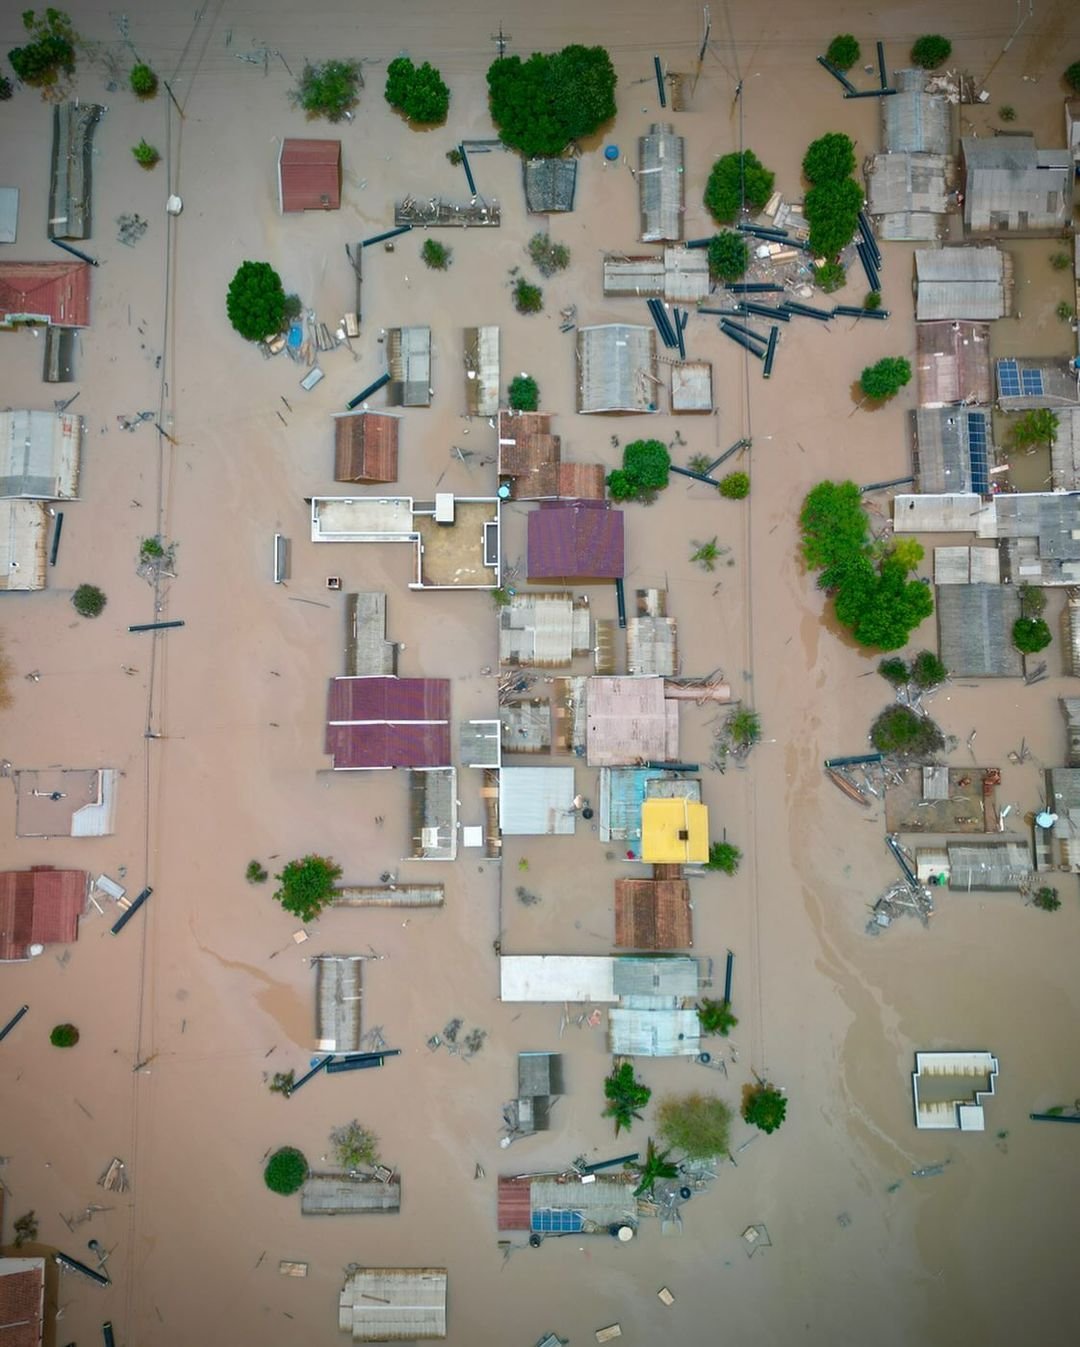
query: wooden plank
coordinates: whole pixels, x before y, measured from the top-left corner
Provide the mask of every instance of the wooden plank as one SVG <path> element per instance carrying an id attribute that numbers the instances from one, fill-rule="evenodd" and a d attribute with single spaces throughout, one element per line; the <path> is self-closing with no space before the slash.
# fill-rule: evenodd
<path id="1" fill-rule="evenodd" d="M 620 1325 L 617 1323 L 596 1331 L 595 1336 L 597 1343 L 603 1343 L 621 1337 L 622 1333 Z"/>
<path id="2" fill-rule="evenodd" d="M 279 1262 L 279 1274 L 292 1277 L 306 1278 L 308 1274 L 308 1263 L 283 1260 Z"/>

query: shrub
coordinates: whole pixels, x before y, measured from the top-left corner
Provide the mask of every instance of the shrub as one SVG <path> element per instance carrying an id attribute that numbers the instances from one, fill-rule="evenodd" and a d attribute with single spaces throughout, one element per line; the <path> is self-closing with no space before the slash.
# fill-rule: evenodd
<path id="1" fill-rule="evenodd" d="M 814 185 L 805 194 L 803 211 L 810 226 L 809 245 L 814 254 L 822 256 L 827 260 L 836 260 L 839 254 L 852 240 L 858 228 L 858 214 L 863 204 L 863 189 L 852 177 L 840 179 L 830 179 Z"/>
<path id="2" fill-rule="evenodd" d="M 911 380 L 912 372 L 909 361 L 902 357 L 886 357 L 864 369 L 860 378 L 861 389 L 866 398 L 873 400 L 886 400 L 892 397 Z"/>
<path id="3" fill-rule="evenodd" d="M 695 550 L 691 552 L 690 561 L 699 564 L 704 571 L 713 572 L 717 561 L 726 553 L 728 549 L 718 544 L 718 540 L 716 536 L 711 539 L 703 542 L 696 540 L 691 540 L 691 545 Z"/>
<path id="4" fill-rule="evenodd" d="M 740 707 L 729 713 L 723 728 L 728 741 L 737 749 L 747 750 L 761 738 L 761 719 L 759 713 L 747 707 Z"/>
<path id="5" fill-rule="evenodd" d="M 949 40 L 940 35 L 924 35 L 916 40 L 911 50 L 911 60 L 913 65 L 929 70 L 935 69 L 942 65 L 951 55 L 952 48 Z"/>
<path id="6" fill-rule="evenodd" d="M 830 132 L 812 142 L 805 152 L 802 163 L 803 175 L 811 185 L 842 181 L 850 177 L 855 168 L 854 141 L 844 133 Z"/>
<path id="7" fill-rule="evenodd" d="M 54 1027 L 50 1035 L 51 1044 L 59 1048 L 67 1048 L 75 1046 L 79 1042 L 80 1036 L 79 1030 L 73 1025 L 69 1023 L 63 1023 Z"/>
<path id="8" fill-rule="evenodd" d="M 1066 69 L 1064 73 L 1065 82 L 1075 91 L 1080 92 L 1080 61 L 1071 64 Z"/>
<path id="9" fill-rule="evenodd" d="M 849 70 L 859 62 L 861 51 L 858 41 L 850 34 L 843 34 L 834 38 L 827 49 L 826 58 L 830 64 L 843 71 Z"/>
<path id="10" fill-rule="evenodd" d="M 1038 617 L 1044 612 L 1046 605 L 1046 593 L 1041 587 L 1034 586 L 1024 581 L 1019 587 L 1018 591 L 1021 607 L 1021 617 Z"/>
<path id="11" fill-rule="evenodd" d="M 703 868 L 710 871 L 718 871 L 731 876 L 737 873 L 742 856 L 740 849 L 727 841 L 710 844 L 709 857 Z"/>
<path id="12" fill-rule="evenodd" d="M 1072 305 L 1067 301 L 1063 300 L 1058 303 L 1055 311 L 1057 317 L 1063 321 L 1070 322 L 1074 316 L 1074 310 Z"/>
<path id="13" fill-rule="evenodd" d="M 14 1244 L 16 1249 L 21 1248 L 24 1244 L 36 1242 L 39 1229 L 35 1211 L 31 1210 L 13 1221 L 13 1226 L 15 1237 Z"/>
<path id="14" fill-rule="evenodd" d="M 156 94 L 158 87 L 158 78 L 150 66 L 144 63 L 137 63 L 133 68 L 130 75 L 130 86 L 134 94 L 141 99 L 150 99 Z"/>
<path id="15" fill-rule="evenodd" d="M 1015 121 L 1017 115 L 1016 110 L 1013 106 L 1005 104 L 998 109 L 999 118 L 1004 122 L 1009 123 Z"/>
<path id="16" fill-rule="evenodd" d="M 307 1178 L 308 1170 L 308 1163 L 303 1153 L 295 1147 L 286 1146 L 278 1149 L 269 1159 L 264 1169 L 264 1182 L 271 1191 L 283 1195 L 291 1195 L 300 1189 Z"/>
<path id="17" fill-rule="evenodd" d="M 615 116 L 616 73 L 606 49 L 572 44 L 553 54 L 533 53 L 526 61 L 516 56 L 496 59 L 487 71 L 490 113 L 504 143 L 530 157 L 559 155 L 570 142 L 589 135 Z"/>
<path id="18" fill-rule="evenodd" d="M 273 897 L 289 912 L 306 922 L 314 920 L 331 900 L 335 881 L 341 876 L 342 870 L 332 859 L 315 854 L 310 854 L 300 859 L 289 862 L 276 877 L 280 884 Z"/>
<path id="19" fill-rule="evenodd" d="M 1014 622 L 1012 633 L 1013 645 L 1023 654 L 1036 654 L 1046 648 L 1052 641 L 1052 633 L 1047 623 L 1041 618 L 1021 617 Z"/>
<path id="20" fill-rule="evenodd" d="M 285 293 L 279 276 L 269 263 L 244 261 L 238 269 L 229 285 L 226 304 L 228 317 L 233 327 L 241 336 L 250 341 L 260 341 L 280 331 L 284 323 Z"/>
<path id="21" fill-rule="evenodd" d="M 295 1070 L 275 1073 L 269 1085 L 270 1092 L 280 1094 L 287 1098 L 290 1094 L 295 1083 Z"/>
<path id="22" fill-rule="evenodd" d="M 704 194 L 704 204 L 718 223 L 732 223 L 743 208 L 759 210 L 766 204 L 773 189 L 775 175 L 764 167 L 752 151 L 746 150 L 741 153 L 735 152 L 721 157 L 713 165 Z"/>
<path id="23" fill-rule="evenodd" d="M 570 261 L 570 250 L 566 245 L 553 242 L 549 235 L 543 232 L 538 232 L 531 237 L 527 246 L 527 254 L 545 279 L 566 268 Z"/>
<path id="24" fill-rule="evenodd" d="M 616 1136 L 623 1129 L 630 1130 L 635 1119 L 641 1120 L 640 1110 L 646 1106 L 651 1096 L 651 1089 L 636 1079 L 633 1065 L 625 1061 L 604 1080 L 604 1092 L 607 1103 L 601 1116 L 614 1118 Z"/>
<path id="25" fill-rule="evenodd" d="M 385 98 L 390 105 L 401 112 L 411 121 L 421 125 L 431 125 L 443 122 L 447 115 L 450 97 L 450 92 L 439 71 L 426 62 L 417 68 L 408 57 L 399 57 L 388 63 Z"/>
<path id="26" fill-rule="evenodd" d="M 1049 886 L 1044 886 L 1037 889 L 1032 900 L 1035 907 L 1048 912 L 1056 911 L 1061 905 L 1057 889 Z"/>
<path id="27" fill-rule="evenodd" d="M 446 152 L 446 157 L 449 163 L 453 166 L 460 166 L 464 160 L 460 149 L 455 147 Z"/>
<path id="28" fill-rule="evenodd" d="M 708 247 L 708 260 L 710 276 L 716 281 L 738 281 L 745 273 L 749 264 L 749 250 L 745 237 L 734 231 L 724 231 L 711 238 Z"/>
<path id="29" fill-rule="evenodd" d="M 946 681 L 948 677 L 948 670 L 941 659 L 931 651 L 922 651 L 916 657 L 911 666 L 911 680 L 920 690 L 927 690 L 938 686 Z"/>
<path id="30" fill-rule="evenodd" d="M 330 1141 L 334 1149 L 336 1162 L 341 1169 L 354 1170 L 362 1166 L 374 1166 L 378 1161 L 378 1138 L 375 1133 L 367 1129 L 355 1119 L 349 1123 L 332 1131 L 330 1135 Z"/>
<path id="31" fill-rule="evenodd" d="M 536 380 L 527 374 L 522 373 L 514 377 L 508 387 L 508 398 L 509 406 L 512 410 L 526 412 L 535 412 L 539 404 L 539 389 Z"/>
<path id="32" fill-rule="evenodd" d="M 841 263 L 827 260 L 824 264 L 813 266 L 814 280 L 824 293 L 833 293 L 844 286 L 846 282 L 846 269 Z"/>
<path id="33" fill-rule="evenodd" d="M 864 310 L 875 311 L 881 309 L 882 299 L 881 291 L 874 290 L 867 293 L 863 303 Z"/>
<path id="34" fill-rule="evenodd" d="M 287 326 L 301 317 L 303 310 L 303 304 L 299 295 L 294 293 L 286 295 L 283 308 L 283 326 Z"/>
<path id="35" fill-rule="evenodd" d="M 498 586 L 491 589 L 491 598 L 496 611 L 509 606 L 513 597 L 510 589 L 505 586 Z M 527 868 L 527 861 L 524 867 Z"/>
<path id="36" fill-rule="evenodd" d="M 750 493 L 750 475 L 741 471 L 734 471 L 725 475 L 721 480 L 718 488 L 722 496 L 729 499 L 745 499 Z"/>
<path id="37" fill-rule="evenodd" d="M 778 1129 L 785 1120 L 787 1101 L 784 1095 L 770 1084 L 764 1083 L 748 1091 L 745 1098 L 742 1111 L 743 1119 L 766 1133 L 771 1133 Z"/>
<path id="38" fill-rule="evenodd" d="M 727 1036 L 732 1028 L 737 1027 L 738 1021 L 732 1012 L 729 1001 L 704 998 L 697 1005 L 700 1030 L 701 1034 Z"/>
<path id="39" fill-rule="evenodd" d="M 250 884 L 263 884 L 268 878 L 268 872 L 259 860 L 253 859 L 248 863 L 245 873 L 245 877 Z"/>
<path id="40" fill-rule="evenodd" d="M 1044 408 L 1031 411 L 1020 417 L 1015 423 L 1012 429 L 1012 441 L 1018 449 L 1032 448 L 1043 443 L 1051 446 L 1056 440 L 1059 427 L 1059 419 L 1056 413 L 1049 409 Z"/>
<path id="41" fill-rule="evenodd" d="M 528 314 L 540 312 L 543 307 L 543 293 L 541 288 L 526 281 L 524 277 L 519 277 L 515 284 L 513 291 L 513 299 L 515 307 L 519 313 Z"/>
<path id="42" fill-rule="evenodd" d="M 72 602 L 75 609 L 82 617 L 95 618 L 101 614 L 107 602 L 106 596 L 100 588 L 94 585 L 84 583 L 78 586 L 72 596 Z"/>
<path id="43" fill-rule="evenodd" d="M 320 63 L 306 63 L 296 89 L 288 94 L 292 102 L 302 108 L 310 119 L 322 116 L 334 123 L 341 121 L 358 102 L 359 90 L 363 85 L 360 63 L 356 61 L 330 60 Z"/>
<path id="44" fill-rule="evenodd" d="M 145 169 L 149 170 L 155 167 L 160 160 L 160 154 L 158 150 L 142 138 L 137 146 L 132 147 L 132 153 L 137 163 Z"/>
<path id="45" fill-rule="evenodd" d="M 69 15 L 51 7 L 46 9 L 39 20 L 32 9 L 22 13 L 23 25 L 31 39 L 26 45 L 9 51 L 9 59 L 18 78 L 27 85 L 48 89 L 57 84 L 61 72 L 69 77 L 74 74 L 76 56 L 75 47 L 76 38 Z"/>
<path id="46" fill-rule="evenodd" d="M 1049 260 L 1053 269 L 1059 271 L 1067 270 L 1071 264 L 1071 260 L 1070 256 L 1067 252 L 1059 251 L 1051 255 Z"/>
<path id="47" fill-rule="evenodd" d="M 452 250 L 438 241 L 428 238 L 424 243 L 421 250 L 421 257 L 427 268 L 439 270 L 447 270 L 450 264 L 452 256 Z"/>
<path id="48" fill-rule="evenodd" d="M 929 717 L 919 714 L 907 706 L 894 705 L 881 712 L 871 727 L 870 738 L 874 748 L 883 753 L 925 758 L 944 747 L 944 740 L 939 728 Z"/>
<path id="49" fill-rule="evenodd" d="M 878 667 L 879 674 L 895 688 L 900 688 L 910 681 L 911 672 L 906 662 L 898 657 L 889 657 L 880 661 Z"/>
<path id="50" fill-rule="evenodd" d="M 657 1181 L 677 1178 L 679 1173 L 678 1166 L 669 1159 L 670 1149 L 658 1151 L 651 1136 L 647 1141 L 646 1160 L 637 1166 L 640 1181 L 633 1194 L 635 1198 L 645 1196 L 653 1192 Z"/>
<path id="51" fill-rule="evenodd" d="M 658 440 L 638 440 L 624 446 L 622 467 L 609 474 L 607 484 L 610 495 L 617 500 L 650 500 L 657 491 L 666 487 L 669 479 L 670 455 L 666 446 Z"/>
<path id="52" fill-rule="evenodd" d="M 0 75 L 0 101 L 9 101 L 13 96 L 13 86 L 10 80 Z"/>
<path id="53" fill-rule="evenodd" d="M 680 1096 L 670 1096 L 661 1101 L 657 1111 L 657 1129 L 664 1140 L 671 1146 L 683 1151 L 690 1159 L 705 1159 L 726 1154 L 729 1149 L 729 1133 L 731 1114 L 729 1107 L 717 1096 L 696 1092 Z"/>

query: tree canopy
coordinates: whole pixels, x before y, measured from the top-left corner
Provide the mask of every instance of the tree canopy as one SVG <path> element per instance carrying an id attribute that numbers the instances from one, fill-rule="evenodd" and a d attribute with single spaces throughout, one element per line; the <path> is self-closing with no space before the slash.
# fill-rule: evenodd
<path id="1" fill-rule="evenodd" d="M 741 850 L 733 844 L 725 841 L 710 844 L 709 856 L 703 868 L 707 870 L 721 872 L 731 876 L 737 873 L 742 856 Z"/>
<path id="2" fill-rule="evenodd" d="M 513 410 L 527 412 L 535 412 L 539 404 L 539 390 L 537 382 L 534 378 L 527 374 L 522 373 L 514 377 L 508 387 L 508 395 L 509 407 Z"/>
<path id="3" fill-rule="evenodd" d="M 1069 65 L 1064 72 L 1064 78 L 1069 87 L 1075 91 L 1080 93 L 1080 60 Z"/>
<path id="4" fill-rule="evenodd" d="M 658 440 L 638 440 L 624 446 L 622 467 L 613 471 L 607 478 L 607 486 L 612 497 L 617 500 L 638 500 L 652 498 L 653 494 L 667 486 L 669 478 L 670 454 L 666 446 Z"/>
<path id="5" fill-rule="evenodd" d="M 726 1154 L 729 1148 L 730 1108 L 719 1097 L 695 1091 L 681 1096 L 671 1096 L 662 1100 L 657 1111 L 657 1129 L 665 1142 L 684 1152 L 689 1159 L 705 1159 Z"/>
<path id="6" fill-rule="evenodd" d="M 265 262 L 244 261 L 238 269 L 229 285 L 226 303 L 228 317 L 235 330 L 248 341 L 260 341 L 280 331 L 283 325 L 286 297 L 280 277 L 270 264 Z"/>
<path id="7" fill-rule="evenodd" d="M 328 60 L 320 63 L 306 63 L 295 90 L 290 91 L 289 98 L 304 110 L 309 119 L 324 117 L 332 123 L 340 122 L 358 102 L 359 90 L 364 85 L 359 61 Z"/>
<path id="8" fill-rule="evenodd" d="M 287 1146 L 278 1149 L 268 1160 L 264 1172 L 264 1180 L 269 1190 L 282 1195 L 289 1195 L 298 1191 L 305 1181 L 308 1173 L 308 1163 L 303 1153 L 298 1148 Z"/>
<path id="9" fill-rule="evenodd" d="M 16 74 L 24 84 L 47 89 L 58 83 L 61 73 L 70 77 L 74 73 L 76 57 L 75 45 L 76 39 L 69 15 L 49 6 L 38 19 L 33 10 L 25 10 L 22 15 L 23 25 L 31 40 L 23 46 L 11 49 L 7 55 Z"/>
<path id="10" fill-rule="evenodd" d="M 1012 428 L 1012 439 L 1017 448 L 1022 449 L 1032 448 L 1044 443 L 1051 447 L 1056 440 L 1059 428 L 1059 417 L 1054 411 L 1045 408 L 1030 411 L 1017 419 Z"/>
<path id="11" fill-rule="evenodd" d="M 525 62 L 516 56 L 499 58 L 488 68 L 487 77 L 491 115 L 504 143 L 531 157 L 559 155 L 570 142 L 591 134 L 616 115 L 615 96 L 617 77 L 606 49 L 572 44 L 553 54 L 534 53 Z"/>
<path id="12" fill-rule="evenodd" d="M 444 122 L 449 108 L 450 92 L 439 71 L 426 62 L 418 67 L 407 57 L 394 58 L 388 65 L 385 92 L 386 101 L 411 121 L 421 125 L 430 125 Z"/>
<path id="13" fill-rule="evenodd" d="M 830 64 L 843 71 L 850 69 L 858 63 L 861 55 L 860 45 L 852 34 L 841 34 L 834 38 L 829 45 L 826 54 L 826 58 Z"/>
<path id="14" fill-rule="evenodd" d="M 948 59 L 952 52 L 951 41 L 940 35 L 932 34 L 919 37 L 915 42 L 911 50 L 911 61 L 915 65 L 928 70 L 937 68 Z"/>
<path id="15" fill-rule="evenodd" d="M 854 142 L 845 133 L 829 132 L 808 145 L 802 163 L 803 174 L 809 183 L 816 184 L 845 179 L 853 173 L 855 165 Z"/>
<path id="16" fill-rule="evenodd" d="M 910 362 L 904 357 L 884 357 L 873 365 L 865 367 L 859 380 L 862 391 L 867 398 L 875 400 L 885 400 L 892 397 L 911 380 L 912 374 Z"/>
<path id="17" fill-rule="evenodd" d="M 700 1031 L 702 1035 L 716 1035 L 727 1036 L 733 1028 L 738 1025 L 738 1020 L 733 1013 L 729 1001 L 704 998 L 697 1004 Z"/>
<path id="18" fill-rule="evenodd" d="M 342 870 L 332 859 L 315 854 L 310 854 L 300 859 L 288 862 L 282 872 L 275 877 L 281 885 L 273 895 L 285 910 L 305 921 L 314 920 L 331 900 L 335 881 L 341 876 Z"/>
<path id="19" fill-rule="evenodd" d="M 1012 637 L 1014 646 L 1023 654 L 1035 654 L 1046 648 L 1052 642 L 1052 633 L 1047 623 L 1041 618 L 1020 617 L 1013 625 Z"/>
<path id="20" fill-rule="evenodd" d="M 651 1136 L 648 1140 L 645 1160 L 638 1168 L 640 1182 L 634 1193 L 635 1198 L 650 1194 L 658 1180 L 677 1178 L 679 1171 L 677 1165 L 669 1160 L 670 1149 L 658 1150 Z"/>
<path id="21" fill-rule="evenodd" d="M 899 754 L 919 758 L 928 758 L 935 752 L 944 747 L 944 740 L 940 730 L 933 720 L 903 705 L 894 705 L 881 712 L 872 725 L 870 733 L 871 742 L 878 751 L 888 754 Z"/>
<path id="22" fill-rule="evenodd" d="M 636 1079 L 633 1063 L 624 1062 L 605 1079 L 604 1092 L 607 1102 L 602 1116 L 614 1118 L 616 1136 L 623 1129 L 630 1130 L 635 1119 L 641 1120 L 640 1110 L 647 1105 L 651 1096 L 651 1089 Z"/>
<path id="23" fill-rule="evenodd" d="M 809 244 L 814 253 L 832 262 L 852 240 L 858 227 L 858 214 L 862 207 L 864 198 L 862 187 L 851 177 L 819 181 L 806 192 L 804 200 L 804 214 L 810 226 Z"/>
<path id="24" fill-rule="evenodd" d="M 707 252 L 710 276 L 715 280 L 724 281 L 737 281 L 745 274 L 749 261 L 749 250 L 746 240 L 741 234 L 729 230 L 717 234 L 710 240 Z"/>
<path id="25" fill-rule="evenodd" d="M 744 1120 L 767 1133 L 771 1133 L 781 1126 L 786 1116 L 787 1099 L 782 1093 L 770 1084 L 761 1084 L 748 1092 L 743 1105 L 742 1114 Z"/>
<path id="26" fill-rule="evenodd" d="M 764 167 L 751 150 L 724 155 L 714 162 L 704 193 L 704 204 L 716 221 L 725 224 L 733 222 L 744 206 L 758 211 L 766 204 L 772 191 L 775 178 L 774 173 Z"/>

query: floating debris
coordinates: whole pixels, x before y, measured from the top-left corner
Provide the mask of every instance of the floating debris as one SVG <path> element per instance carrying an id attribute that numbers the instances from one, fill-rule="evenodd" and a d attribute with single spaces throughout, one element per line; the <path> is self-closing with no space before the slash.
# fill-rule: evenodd
<path id="1" fill-rule="evenodd" d="M 118 241 L 125 245 L 133 247 L 138 240 L 142 238 L 148 227 L 148 222 L 136 213 L 120 215 L 116 221 L 119 230 Z"/>
<path id="2" fill-rule="evenodd" d="M 918 1178 L 933 1177 L 941 1175 L 952 1160 L 946 1159 L 945 1161 L 914 1169 L 911 1172 L 912 1176 Z"/>

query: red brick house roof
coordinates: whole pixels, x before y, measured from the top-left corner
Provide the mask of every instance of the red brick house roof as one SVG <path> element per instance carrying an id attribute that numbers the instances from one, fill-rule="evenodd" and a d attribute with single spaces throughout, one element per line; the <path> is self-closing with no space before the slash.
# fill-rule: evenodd
<path id="1" fill-rule="evenodd" d="M 513 499 L 605 499 L 606 470 L 602 464 L 581 464 L 561 461 L 561 438 L 551 432 L 551 416 L 545 413 L 515 413 L 504 409 L 499 412 L 498 425 L 499 477 L 508 479 Z"/>
<path id="2" fill-rule="evenodd" d="M 13 319 L 28 316 L 56 325 L 85 327 L 90 323 L 90 265 L 74 260 L 51 262 L 28 262 L 0 261 L 0 325 L 10 325 Z"/>
<path id="3" fill-rule="evenodd" d="M 589 500 L 575 500 L 567 502 L 544 503 L 528 517 L 528 580 L 551 579 L 613 579 L 622 577 L 624 566 L 624 537 L 623 514 L 603 501 Z"/>
<path id="4" fill-rule="evenodd" d="M 691 948 L 693 944 L 689 883 L 683 878 L 657 878 L 623 878 L 615 881 L 615 947 L 623 949 L 670 950 Z"/>
<path id="5" fill-rule="evenodd" d="M 335 415 L 335 481 L 352 483 L 391 483 L 398 479 L 398 438 L 400 417 L 376 412 L 358 411 L 350 413 L 340 413 Z"/>
<path id="6" fill-rule="evenodd" d="M 41 866 L 29 870 L 0 872 L 0 960 L 20 960 L 30 957 L 30 946 L 35 944 L 70 943 L 77 939 L 79 917 L 86 907 L 88 880 L 86 872 Z"/>
<path id="7" fill-rule="evenodd" d="M 325 751 L 333 757 L 334 770 L 396 768 L 431 768 L 451 766 L 450 729 L 450 682 L 444 679 L 398 678 L 390 676 L 344 677 L 333 678 L 329 683 Z"/>
<path id="8" fill-rule="evenodd" d="M 497 1187 L 497 1230 L 529 1230 L 531 1226 L 531 1178 L 499 1177 Z"/>
<path id="9" fill-rule="evenodd" d="M 0 1342 L 5 1347 L 40 1347 L 43 1328 L 44 1259 L 13 1257 L 0 1259 Z"/>
<path id="10" fill-rule="evenodd" d="M 283 213 L 311 210 L 339 209 L 341 202 L 341 141 L 331 140 L 300 139 L 285 138 L 282 143 L 278 161 L 279 205 Z"/>

